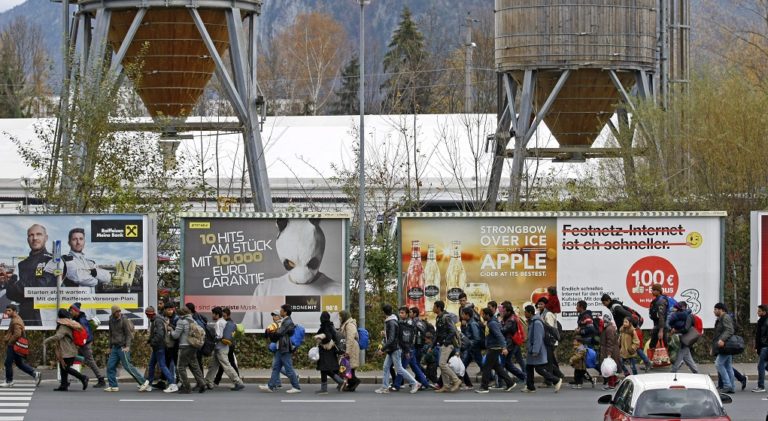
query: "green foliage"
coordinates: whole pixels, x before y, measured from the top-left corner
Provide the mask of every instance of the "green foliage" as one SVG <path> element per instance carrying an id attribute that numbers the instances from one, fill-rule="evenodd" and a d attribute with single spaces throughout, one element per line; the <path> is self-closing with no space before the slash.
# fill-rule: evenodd
<path id="1" fill-rule="evenodd" d="M 353 56 L 342 70 L 341 77 L 341 85 L 335 92 L 336 97 L 331 106 L 332 113 L 340 115 L 353 115 L 359 113 L 359 89 L 360 85 L 359 70 L 359 57 Z"/>

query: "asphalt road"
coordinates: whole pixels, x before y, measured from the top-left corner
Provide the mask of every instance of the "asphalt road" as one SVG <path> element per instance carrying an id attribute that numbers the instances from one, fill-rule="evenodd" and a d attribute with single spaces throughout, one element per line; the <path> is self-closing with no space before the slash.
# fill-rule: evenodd
<path id="1" fill-rule="evenodd" d="M 245 390 L 236 393 L 223 388 L 201 394 L 180 395 L 163 393 L 157 390 L 149 393 L 138 393 L 135 386 L 127 382 L 121 383 L 121 392 L 107 393 L 97 389 L 84 391 L 54 392 L 55 383 L 45 380 L 41 387 L 32 391 L 30 400 L 20 402 L 30 402 L 27 414 L 2 412 L 21 408 L 2 405 L 16 403 L 15 399 L 28 397 L 10 389 L 0 390 L 0 421 L 60 421 L 64 419 L 103 419 L 128 420 L 161 419 L 165 421 L 185 421 L 203 419 L 250 420 L 255 419 L 278 420 L 306 419 L 314 421 L 327 420 L 337 421 L 347 416 L 368 421 L 401 419 L 408 420 L 497 420 L 534 421 L 563 420 L 571 421 L 601 420 L 606 407 L 596 404 L 598 397 L 606 393 L 599 389 L 563 390 L 555 395 L 551 389 L 540 389 L 534 394 L 524 394 L 518 391 L 478 394 L 471 392 L 459 392 L 451 394 L 437 394 L 433 392 L 420 392 L 414 395 L 402 392 L 380 395 L 373 393 L 374 385 L 361 385 L 356 393 L 330 393 L 324 396 L 314 395 L 317 385 L 304 385 L 302 394 L 268 393 L 259 392 L 255 384 L 249 384 Z M 761 400 L 767 394 L 756 394 L 747 391 L 734 394 L 734 403 L 725 407 L 734 420 L 745 421 L 764 420 L 768 410 L 768 401 Z"/>

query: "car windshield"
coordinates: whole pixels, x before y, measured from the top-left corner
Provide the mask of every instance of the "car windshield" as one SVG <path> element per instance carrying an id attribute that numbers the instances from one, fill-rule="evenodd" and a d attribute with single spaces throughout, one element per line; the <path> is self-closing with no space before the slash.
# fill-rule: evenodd
<path id="1" fill-rule="evenodd" d="M 716 396 L 710 390 L 702 389 L 657 389 L 644 391 L 638 398 L 634 412 L 634 416 L 644 418 L 670 418 L 691 419 L 722 416 L 724 412 Z"/>

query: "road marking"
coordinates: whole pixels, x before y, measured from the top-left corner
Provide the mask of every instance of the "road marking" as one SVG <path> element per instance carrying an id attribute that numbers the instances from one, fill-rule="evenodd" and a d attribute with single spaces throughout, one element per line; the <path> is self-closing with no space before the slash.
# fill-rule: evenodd
<path id="1" fill-rule="evenodd" d="M 120 399 L 120 402 L 194 402 L 194 400 L 192 399 Z"/>
<path id="2" fill-rule="evenodd" d="M 21 416 L 0 416 L 0 421 L 23 421 L 25 417 Z"/>
<path id="3" fill-rule="evenodd" d="M 295 399 L 291 400 L 287 399 L 281 400 L 282 403 L 354 403 L 357 401 L 353 400 L 301 400 Z"/>
<path id="4" fill-rule="evenodd" d="M 0 396 L 32 396 L 33 394 L 33 392 L 0 392 Z"/>
<path id="5" fill-rule="evenodd" d="M 0 392 L 34 392 L 38 389 L 32 388 L 13 388 L 9 389 L 0 389 Z"/>
<path id="6" fill-rule="evenodd" d="M 10 409 L 0 408 L 0 414 L 23 414 L 27 413 L 27 409 Z"/>
<path id="7" fill-rule="evenodd" d="M 30 396 L 0 396 L 0 401 L 29 401 L 33 398 Z"/>
<path id="8" fill-rule="evenodd" d="M 453 400 L 449 399 L 445 399 L 444 402 L 449 403 L 517 403 L 520 401 L 518 400 L 493 400 L 489 399 L 483 400 L 477 399 L 479 400 L 461 400 L 457 399 Z"/>
<path id="9" fill-rule="evenodd" d="M 5 407 L 27 407 L 31 404 L 24 402 L 26 403 L 14 402 L 0 402 L 0 408 Z"/>

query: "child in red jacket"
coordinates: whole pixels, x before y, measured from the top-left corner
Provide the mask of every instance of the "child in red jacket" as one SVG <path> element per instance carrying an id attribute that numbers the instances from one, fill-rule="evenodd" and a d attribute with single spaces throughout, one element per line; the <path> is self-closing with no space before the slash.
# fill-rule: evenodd
<path id="1" fill-rule="evenodd" d="M 547 288 L 547 293 L 548 291 L 547 302 L 545 308 L 549 311 L 555 314 L 561 313 L 561 309 L 556 287 L 552 286 Z"/>

